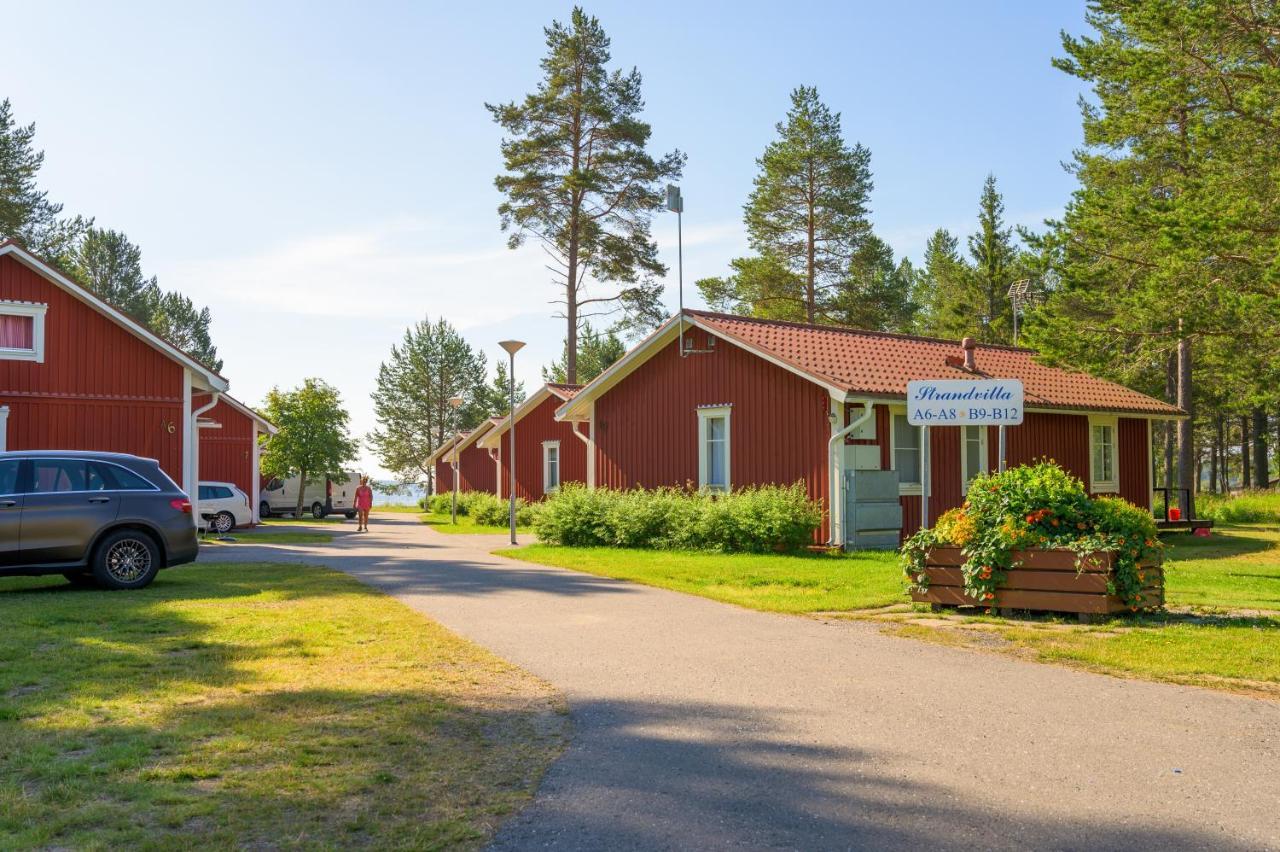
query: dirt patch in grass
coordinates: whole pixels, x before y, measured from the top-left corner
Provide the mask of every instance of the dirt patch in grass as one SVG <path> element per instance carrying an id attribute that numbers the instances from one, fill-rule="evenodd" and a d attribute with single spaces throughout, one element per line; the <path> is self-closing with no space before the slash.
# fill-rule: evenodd
<path id="1" fill-rule="evenodd" d="M 563 701 L 549 686 L 345 575 L 314 566 L 202 563 L 163 572 L 151 589 L 126 594 L 84 590 L 41 578 L 0 583 L 0 784 L 0 848 L 231 848 L 323 847 L 474 848 L 483 844 L 502 819 L 530 800 L 546 768 L 564 747 L 569 727 Z"/>

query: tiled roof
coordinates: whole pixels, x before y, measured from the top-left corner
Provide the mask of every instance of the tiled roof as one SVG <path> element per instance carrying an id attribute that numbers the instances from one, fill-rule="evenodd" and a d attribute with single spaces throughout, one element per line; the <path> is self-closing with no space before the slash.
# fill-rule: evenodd
<path id="1" fill-rule="evenodd" d="M 567 401 L 572 398 L 582 389 L 583 385 L 579 384 L 557 383 L 548 382 L 545 387 L 562 400 Z"/>
<path id="2" fill-rule="evenodd" d="M 874 396 L 905 397 L 907 381 L 918 379 L 1008 378 L 1022 380 L 1027 407 L 1073 409 L 1167 415 L 1182 414 L 1178 408 L 1123 386 L 1091 375 L 1037 363 L 1032 350 L 1003 346 L 977 344 L 975 348 L 976 375 L 953 363 L 963 354 L 959 342 L 830 326 L 810 325 L 690 310 L 685 313 L 709 330 L 782 362 L 822 383 L 843 389 L 847 393 L 863 393 Z"/>

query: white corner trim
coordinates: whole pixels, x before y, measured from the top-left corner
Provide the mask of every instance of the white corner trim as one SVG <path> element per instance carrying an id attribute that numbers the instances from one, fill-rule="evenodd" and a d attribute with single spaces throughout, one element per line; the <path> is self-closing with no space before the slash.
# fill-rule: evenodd
<path id="1" fill-rule="evenodd" d="M 27 361 L 44 364 L 45 356 L 45 318 L 48 308 L 48 304 L 40 303 L 0 300 L 0 316 L 9 316 L 28 317 L 32 319 L 32 345 L 31 349 L 0 348 L 0 360 Z"/>
<path id="2" fill-rule="evenodd" d="M 7 422 L 10 410 L 8 405 L 0 406 L 0 452 L 6 451 L 7 447 Z"/>
<path id="3" fill-rule="evenodd" d="M 708 453 L 708 424 L 711 419 L 723 417 L 725 424 L 725 478 L 724 491 L 732 491 L 732 470 L 731 463 L 732 457 L 731 444 L 732 428 L 731 421 L 732 405 L 720 405 L 718 406 L 698 406 L 696 410 L 698 419 L 698 483 L 700 488 L 709 488 L 709 467 L 710 461 Z"/>

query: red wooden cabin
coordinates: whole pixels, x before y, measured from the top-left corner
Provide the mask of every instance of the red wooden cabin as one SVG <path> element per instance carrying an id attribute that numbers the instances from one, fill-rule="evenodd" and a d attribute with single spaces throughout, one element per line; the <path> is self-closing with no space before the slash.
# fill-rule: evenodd
<path id="1" fill-rule="evenodd" d="M 453 465 L 458 464 L 458 490 L 463 493 L 474 491 L 495 493 L 495 461 L 486 450 L 477 446 L 477 442 L 486 432 L 494 427 L 496 419 L 486 420 L 475 429 L 457 434 L 445 442 L 427 459 L 434 467 L 434 494 L 447 493 L 453 490 Z"/>
<path id="2" fill-rule="evenodd" d="M 61 449 L 125 452 L 158 460 L 163 468 L 196 502 L 197 472 L 200 468 L 200 441 L 193 440 L 206 405 L 228 389 L 227 380 L 100 299 L 11 240 L 0 244 L 0 450 Z"/>
<path id="3" fill-rule="evenodd" d="M 215 406 L 200 417 L 199 426 L 200 443 L 199 474 L 200 481 L 231 482 L 241 489 L 249 498 L 253 521 L 259 522 L 260 486 L 260 440 L 262 436 L 276 433 L 276 427 L 252 409 L 227 394 L 220 397 Z M 207 402 L 207 398 L 197 397 L 197 405 Z"/>
<path id="4" fill-rule="evenodd" d="M 587 482 L 587 435 L 572 422 L 560 421 L 555 418 L 556 409 L 574 396 L 581 386 L 547 382 L 515 409 L 516 435 L 516 476 L 515 495 L 527 501 L 537 501 L 557 490 L 562 482 Z M 500 496 L 509 495 L 510 471 L 507 458 L 510 454 L 509 418 L 498 418 L 496 425 L 476 442 L 496 459 L 496 493 Z"/>
<path id="5" fill-rule="evenodd" d="M 905 386 L 913 379 L 1016 378 L 1024 382 L 1025 423 L 1007 430 L 1007 463 L 1013 465 L 1042 458 L 1054 458 L 1095 493 L 1115 493 L 1140 506 L 1151 506 L 1153 465 L 1150 421 L 1186 416 L 1179 409 L 1115 383 L 1035 362 L 1031 350 L 1002 346 L 976 345 L 973 369 L 966 369 L 961 344 L 946 340 L 765 320 L 690 310 L 671 320 L 557 409 L 557 418 L 583 424 L 591 442 L 594 463 L 588 466 L 588 485 L 618 488 L 687 485 L 723 490 L 758 484 L 803 482 L 810 496 L 822 503 L 827 514 L 818 538 L 843 544 L 844 482 L 846 470 L 896 471 L 904 537 L 920 527 L 920 429 L 906 423 Z M 942 512 L 961 503 L 970 478 L 997 465 L 996 427 L 956 427 L 930 429 L 931 523 Z M 829 453 L 829 440 L 870 405 L 875 415 Z M 684 329 L 684 356 L 676 340 Z"/>

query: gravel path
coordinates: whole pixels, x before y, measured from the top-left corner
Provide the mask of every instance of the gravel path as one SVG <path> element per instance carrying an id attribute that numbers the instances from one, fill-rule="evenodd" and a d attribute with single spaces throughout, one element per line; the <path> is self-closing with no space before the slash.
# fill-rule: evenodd
<path id="1" fill-rule="evenodd" d="M 369 534 L 346 534 L 344 524 L 330 545 L 208 547 L 201 558 L 315 562 L 343 569 L 559 687 L 568 698 L 574 724 L 574 743 L 549 773 L 534 803 L 502 827 L 495 849 L 940 848 L 1132 849 L 1280 849 L 1280 703 L 1185 687 L 1120 679 L 884 636 L 869 624 L 757 613 L 696 597 L 490 555 L 503 537 L 440 535 L 408 517 L 380 515 Z"/>

